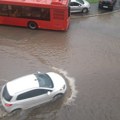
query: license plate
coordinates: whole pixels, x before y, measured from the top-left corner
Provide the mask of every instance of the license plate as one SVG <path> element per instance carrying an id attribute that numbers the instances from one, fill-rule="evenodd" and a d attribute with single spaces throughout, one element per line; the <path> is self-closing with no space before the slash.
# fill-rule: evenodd
<path id="1" fill-rule="evenodd" d="M 103 6 L 103 8 L 108 8 L 108 6 Z"/>

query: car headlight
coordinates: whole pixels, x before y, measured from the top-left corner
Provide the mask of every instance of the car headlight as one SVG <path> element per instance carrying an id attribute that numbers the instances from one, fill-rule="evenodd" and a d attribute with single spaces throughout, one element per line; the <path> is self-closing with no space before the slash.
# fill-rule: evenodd
<path id="1" fill-rule="evenodd" d="M 60 91 L 64 90 L 66 86 L 64 84 L 63 86 L 60 90 Z"/>

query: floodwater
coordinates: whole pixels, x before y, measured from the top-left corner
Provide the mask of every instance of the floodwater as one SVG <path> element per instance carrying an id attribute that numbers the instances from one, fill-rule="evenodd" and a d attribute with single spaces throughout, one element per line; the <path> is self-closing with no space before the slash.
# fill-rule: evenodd
<path id="1" fill-rule="evenodd" d="M 2 107 L 0 107 L 0 119 L 3 120 L 119 120 L 120 118 L 120 12 L 116 12 L 116 13 L 91 17 L 80 17 L 76 19 L 71 19 L 70 29 L 66 32 L 43 30 L 37 30 L 33 31 L 26 28 L 1 26 L 0 27 L 0 86 L 1 86 L 8 81 L 15 78 L 38 71 L 45 72 L 51 71 L 56 72 L 62 75 L 65 79 L 68 85 L 68 90 L 64 97 L 54 103 L 49 103 L 33 108 L 23 111 L 11 114 L 6 113 Z"/>

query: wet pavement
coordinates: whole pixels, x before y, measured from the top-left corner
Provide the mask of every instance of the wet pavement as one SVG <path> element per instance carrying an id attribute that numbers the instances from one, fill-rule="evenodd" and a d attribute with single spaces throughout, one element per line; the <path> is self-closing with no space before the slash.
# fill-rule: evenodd
<path id="1" fill-rule="evenodd" d="M 109 14 L 91 17 L 83 17 L 76 19 L 71 19 L 71 23 L 68 31 L 66 32 L 53 31 L 43 30 L 37 30 L 33 31 L 26 28 L 16 27 L 0 26 L 0 87 L 8 81 L 15 78 L 38 71 L 44 72 L 53 71 L 58 73 L 62 75 L 65 79 L 68 85 L 68 89 L 66 94 L 63 99 L 58 100 L 54 103 L 50 103 L 33 108 L 23 111 L 15 113 L 9 114 L 5 112 L 0 105 L 0 119 L 3 120 L 119 120 L 120 118 L 120 53 L 120 12 L 119 12 Z"/>

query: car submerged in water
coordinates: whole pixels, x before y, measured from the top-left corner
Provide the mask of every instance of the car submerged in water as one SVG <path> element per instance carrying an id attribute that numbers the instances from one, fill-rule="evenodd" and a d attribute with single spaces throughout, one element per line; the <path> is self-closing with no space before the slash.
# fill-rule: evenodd
<path id="1" fill-rule="evenodd" d="M 53 72 L 43 73 L 38 72 L 38 73 L 27 75 L 13 80 L 7 83 L 2 87 L 1 94 L 1 98 L 2 104 L 6 111 L 8 112 L 12 112 L 16 110 L 26 109 L 42 104 L 53 100 L 54 101 L 65 94 L 67 88 L 66 83 L 62 76 L 61 76 L 58 74 Z"/>

